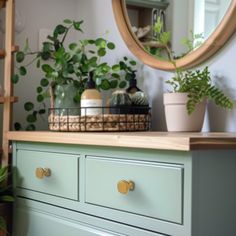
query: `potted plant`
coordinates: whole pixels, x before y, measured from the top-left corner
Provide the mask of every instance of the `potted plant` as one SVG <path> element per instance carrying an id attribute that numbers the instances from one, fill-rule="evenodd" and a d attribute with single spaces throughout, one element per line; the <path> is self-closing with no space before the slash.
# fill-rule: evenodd
<path id="1" fill-rule="evenodd" d="M 17 71 L 12 77 L 12 83 L 18 83 L 20 76 L 27 76 L 27 67 L 33 63 L 44 74 L 37 89 L 37 101 L 40 105 L 38 109 L 32 101 L 30 101 L 25 103 L 24 107 L 28 114 L 26 118 L 28 124 L 25 130 L 36 130 L 35 123 L 37 121 L 38 115 L 45 114 L 46 110 L 45 102 L 45 98 L 51 97 L 51 103 L 54 108 L 79 107 L 80 105 L 80 97 L 85 88 L 88 78 L 89 73 L 93 70 L 96 86 L 98 90 L 105 90 L 112 89 L 117 87 L 122 88 L 126 87 L 127 81 L 119 76 L 120 64 L 110 65 L 106 62 L 102 61 L 108 50 L 112 50 L 115 48 L 115 44 L 103 38 L 78 40 L 78 42 L 69 43 L 68 48 L 65 43 L 68 34 L 72 29 L 82 33 L 81 24 L 82 26 L 83 21 L 73 21 L 67 18 L 63 23 L 56 26 L 53 32 L 53 35 L 49 35 L 47 39 L 42 46 L 42 50 L 34 52 L 30 49 L 28 41 L 27 40 L 24 49 L 16 53 Z M 18 130 L 22 129 L 21 124 L 17 123 L 15 125 L 15 129 Z M 26 63 L 25 62 L 26 57 L 29 61 L 29 57 L 31 57 L 30 62 Z M 62 112 L 60 115 L 64 114 L 62 108 Z"/>
<path id="2" fill-rule="evenodd" d="M 9 174 L 8 171 L 8 167 L 0 167 L 0 235 L 5 235 L 6 232 L 11 232 L 11 223 L 12 207 L 12 203 L 14 200 L 12 193 L 12 189 L 10 185 L 7 184 Z"/>
<path id="3" fill-rule="evenodd" d="M 201 131 L 204 119 L 206 104 L 207 100 L 212 100 L 218 105 L 224 108 L 229 109 L 233 109 L 233 101 L 228 97 L 218 88 L 213 85 L 208 67 L 201 70 L 183 71 L 176 66 L 174 53 L 170 47 L 170 32 L 162 32 L 163 25 L 160 19 L 158 19 L 154 27 L 154 29 L 157 34 L 157 40 L 162 46 L 165 50 L 169 60 L 175 67 L 175 75 L 169 80 L 167 82 L 172 88 L 172 92 L 166 93 L 164 95 L 164 100 L 165 112 L 167 127 L 168 131 Z"/>

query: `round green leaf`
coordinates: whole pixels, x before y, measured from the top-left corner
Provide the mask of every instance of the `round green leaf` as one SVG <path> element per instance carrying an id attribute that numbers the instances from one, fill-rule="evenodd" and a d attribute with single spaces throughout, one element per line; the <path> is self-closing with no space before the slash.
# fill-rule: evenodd
<path id="1" fill-rule="evenodd" d="M 39 86 L 38 88 L 37 86 L 37 93 L 41 93 L 43 90 L 43 88 Z"/>
<path id="2" fill-rule="evenodd" d="M 45 52 L 49 52 L 52 48 L 53 44 L 50 42 L 43 42 L 43 51 Z"/>
<path id="3" fill-rule="evenodd" d="M 117 73 L 112 73 L 112 77 L 118 79 L 120 78 L 120 75 Z"/>
<path id="4" fill-rule="evenodd" d="M 31 124 L 26 127 L 26 131 L 35 131 L 36 129 L 35 125 L 33 124 Z"/>
<path id="5" fill-rule="evenodd" d="M 46 112 L 46 110 L 44 109 L 40 109 L 38 113 L 41 114 L 45 114 Z"/>
<path id="6" fill-rule="evenodd" d="M 102 82 L 100 86 L 103 90 L 109 90 L 111 88 L 110 83 L 107 79 L 103 79 L 105 80 L 102 80 Z"/>
<path id="7" fill-rule="evenodd" d="M 44 64 L 43 66 L 42 64 L 42 70 L 47 73 L 52 73 L 53 72 L 53 68 L 49 65 L 48 64 Z"/>
<path id="8" fill-rule="evenodd" d="M 41 79 L 40 84 L 42 87 L 46 87 L 50 84 L 49 83 L 48 79 L 44 78 L 42 79 Z"/>
<path id="9" fill-rule="evenodd" d="M 116 64 L 112 66 L 112 70 L 115 71 L 119 71 L 120 69 L 120 65 Z"/>
<path id="10" fill-rule="evenodd" d="M 128 82 L 129 81 L 134 77 L 133 74 L 129 73 L 128 72 L 125 76 L 125 78 Z"/>
<path id="11" fill-rule="evenodd" d="M 111 42 L 110 41 L 107 45 L 107 47 L 111 50 L 115 49 L 115 44 Z"/>
<path id="12" fill-rule="evenodd" d="M 31 114 L 29 114 L 26 119 L 28 121 L 26 122 L 33 123 L 37 121 L 37 117 L 35 115 Z"/>
<path id="13" fill-rule="evenodd" d="M 17 122 L 15 123 L 14 124 L 14 129 L 17 131 L 21 130 L 22 128 L 21 124 Z"/>
<path id="14" fill-rule="evenodd" d="M 118 85 L 118 81 L 116 80 L 112 80 L 111 82 L 110 80 L 110 85 L 111 89 L 113 89 L 117 87 Z"/>
<path id="15" fill-rule="evenodd" d="M 51 55 L 50 52 L 45 52 L 47 51 L 41 53 L 41 58 L 44 60 L 48 60 L 49 59 Z M 39 61 L 39 63 L 40 63 L 40 62 Z M 40 67 L 40 64 L 39 65 Z M 38 65 L 37 64 L 37 66 L 38 66 Z"/>
<path id="16" fill-rule="evenodd" d="M 127 84 L 126 81 L 121 81 L 119 85 L 119 88 L 125 88 Z"/>
<path id="17" fill-rule="evenodd" d="M 24 52 L 20 51 L 16 53 L 16 60 L 19 64 L 20 63 L 24 60 L 25 56 Z"/>
<path id="18" fill-rule="evenodd" d="M 74 50 L 78 45 L 75 43 L 71 43 L 70 45 L 69 43 L 69 48 L 70 50 Z"/>
<path id="19" fill-rule="evenodd" d="M 31 102 L 27 102 L 24 104 L 24 108 L 26 111 L 30 111 L 34 109 L 34 104 Z"/>
<path id="20" fill-rule="evenodd" d="M 44 96 L 40 94 L 37 96 L 37 101 L 40 102 L 42 102 L 44 100 Z"/>
<path id="21" fill-rule="evenodd" d="M 136 61 L 132 60 L 133 61 L 129 61 L 130 65 L 135 66 L 137 64 Z"/>
<path id="22" fill-rule="evenodd" d="M 11 79 L 12 83 L 16 84 L 19 80 L 19 75 L 17 74 L 13 74 L 15 75 L 12 75 Z"/>
<path id="23" fill-rule="evenodd" d="M 96 41 L 91 39 L 89 40 L 88 41 L 89 44 L 94 44 L 95 42 Z"/>
<path id="24" fill-rule="evenodd" d="M 105 48 L 106 46 L 106 40 L 102 38 L 99 38 L 95 40 L 95 45 L 100 48 Z"/>
<path id="25" fill-rule="evenodd" d="M 120 68 L 122 70 L 123 70 L 127 68 L 127 65 L 122 61 L 119 62 Z"/>
<path id="26" fill-rule="evenodd" d="M 69 19 L 65 19 L 63 22 L 66 24 L 72 24 L 72 21 Z"/>
<path id="27" fill-rule="evenodd" d="M 23 66 L 22 65 L 19 69 L 19 73 L 21 76 L 25 76 L 27 73 L 27 71 L 25 67 Z"/>
<path id="28" fill-rule="evenodd" d="M 56 34 L 64 34 L 66 30 L 66 27 L 62 25 L 57 25 L 54 32 Z"/>
<path id="29" fill-rule="evenodd" d="M 98 51 L 98 55 L 101 57 L 105 56 L 106 55 L 106 51 L 105 48 L 100 48 Z"/>
<path id="30" fill-rule="evenodd" d="M 74 68 L 73 64 L 68 64 L 67 69 L 68 73 L 70 74 L 74 73 Z"/>

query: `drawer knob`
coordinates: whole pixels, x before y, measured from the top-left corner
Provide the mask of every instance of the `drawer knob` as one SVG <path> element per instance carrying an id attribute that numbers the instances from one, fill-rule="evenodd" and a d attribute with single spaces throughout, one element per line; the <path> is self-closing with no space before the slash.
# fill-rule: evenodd
<path id="1" fill-rule="evenodd" d="M 51 170 L 48 168 L 43 168 L 40 167 L 36 168 L 36 169 L 35 173 L 37 178 L 42 179 L 45 177 L 47 177 L 51 176 Z"/>
<path id="2" fill-rule="evenodd" d="M 135 185 L 133 181 L 131 181 L 122 180 L 118 182 L 117 187 L 118 191 L 122 194 L 128 194 L 129 191 L 133 191 L 134 189 L 134 187 Z"/>

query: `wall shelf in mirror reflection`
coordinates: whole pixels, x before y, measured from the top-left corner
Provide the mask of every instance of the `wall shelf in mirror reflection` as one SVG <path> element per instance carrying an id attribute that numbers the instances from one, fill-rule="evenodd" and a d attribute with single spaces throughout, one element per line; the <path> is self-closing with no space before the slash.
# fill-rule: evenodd
<path id="1" fill-rule="evenodd" d="M 163 30 L 171 33 L 170 45 L 176 56 L 176 65 L 180 68 L 190 68 L 198 65 L 208 59 L 224 46 L 224 45 L 236 30 L 236 0 L 219 0 L 215 1 L 209 0 L 183 0 L 179 1 L 169 0 L 112 0 L 114 14 L 118 27 L 123 38 L 130 50 L 144 63 L 152 67 L 167 70 L 173 70 L 175 69 L 172 63 L 162 55 L 154 55 L 150 50 L 160 49 L 162 45 L 155 41 L 156 37 L 153 26 L 159 17 L 163 22 Z M 180 7 L 180 2 L 185 2 L 184 6 Z M 181 41 L 185 41 L 185 46 L 181 45 Z M 188 23 L 183 28 L 183 22 Z M 179 12 L 185 8 L 186 12 Z M 194 50 L 188 51 L 193 46 Z M 154 4 L 157 8 L 152 8 Z M 191 44 L 186 48 L 187 44 Z M 179 7 L 175 9 L 176 5 Z"/>

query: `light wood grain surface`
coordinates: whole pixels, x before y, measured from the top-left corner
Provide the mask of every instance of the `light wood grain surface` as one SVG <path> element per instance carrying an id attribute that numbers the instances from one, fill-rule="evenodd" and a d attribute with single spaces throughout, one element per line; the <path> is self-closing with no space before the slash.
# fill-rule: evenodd
<path id="1" fill-rule="evenodd" d="M 58 132 L 42 131 L 38 132 L 24 131 L 11 131 L 7 133 L 7 138 L 10 140 L 20 141 L 39 142 L 70 144 L 92 145 L 101 146 L 121 147 L 140 148 L 150 149 L 171 150 L 186 151 L 200 149 L 236 149 L 236 133 L 186 133 L 154 132 L 120 132 L 104 133 L 86 132 L 88 133 L 80 132 Z"/>

